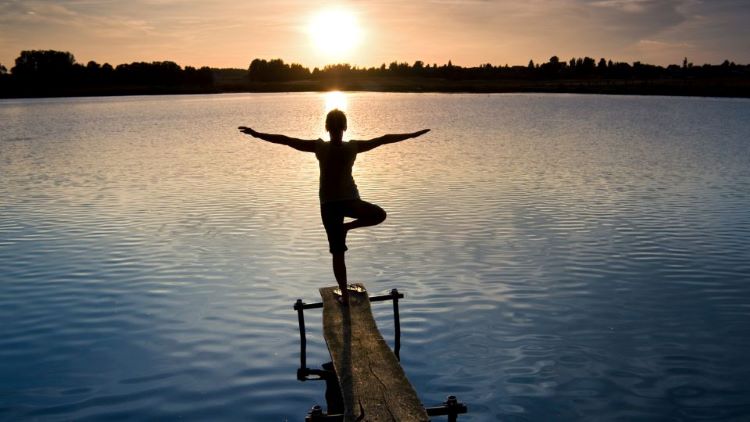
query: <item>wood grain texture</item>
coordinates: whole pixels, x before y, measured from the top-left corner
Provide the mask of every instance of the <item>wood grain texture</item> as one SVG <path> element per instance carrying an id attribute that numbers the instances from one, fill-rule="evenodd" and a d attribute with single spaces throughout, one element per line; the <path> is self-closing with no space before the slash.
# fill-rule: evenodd
<path id="1" fill-rule="evenodd" d="M 324 335 L 339 381 L 345 408 L 344 421 L 369 421 L 373 422 L 388 421 L 416 422 L 429 420 L 428 416 L 398 361 L 378 330 L 371 312 L 370 303 L 367 293 L 350 292 L 350 305 L 345 307 L 338 303 L 333 293 L 334 287 L 320 288 L 320 293 L 323 300 L 323 327 Z"/>

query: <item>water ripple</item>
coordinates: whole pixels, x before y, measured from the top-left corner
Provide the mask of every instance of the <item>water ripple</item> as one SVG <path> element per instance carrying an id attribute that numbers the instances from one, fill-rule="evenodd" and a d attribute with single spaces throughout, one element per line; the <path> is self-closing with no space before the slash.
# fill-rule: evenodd
<path id="1" fill-rule="evenodd" d="M 352 280 L 364 280 L 373 293 L 401 289 L 402 363 L 425 404 L 438 404 L 454 393 L 472 409 L 460 420 L 745 420 L 750 413 L 747 321 L 750 316 L 750 170 L 750 101 L 738 100 L 551 95 L 435 95 L 347 93 L 352 139 L 432 127 L 428 136 L 362 154 L 354 172 L 364 198 L 382 205 L 389 213 L 385 225 L 349 234 L 347 263 Z M 313 404 L 324 402 L 322 385 L 295 381 L 299 338 L 293 300 L 317 301 L 317 287 L 333 284 L 324 232 L 318 218 L 316 161 L 311 155 L 247 139 L 235 132 L 239 124 L 306 138 L 322 131 L 322 105 L 319 93 L 19 100 L 0 102 L 0 173 L 0 420 L 299 420 Z M 320 331 L 320 313 L 308 313 L 308 362 L 313 365 L 329 360 Z M 390 345 L 394 332 L 391 306 L 374 304 L 375 317 Z"/>

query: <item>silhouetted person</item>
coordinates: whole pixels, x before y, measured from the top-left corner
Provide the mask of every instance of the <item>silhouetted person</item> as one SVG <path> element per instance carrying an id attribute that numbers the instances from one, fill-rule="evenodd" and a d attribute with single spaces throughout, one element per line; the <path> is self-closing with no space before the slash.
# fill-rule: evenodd
<path id="1" fill-rule="evenodd" d="M 420 136 L 430 130 L 428 129 L 406 134 L 390 134 L 364 141 L 352 140 L 344 143 L 343 134 L 347 127 L 346 115 L 342 111 L 335 109 L 328 113 L 325 125 L 330 137 L 330 142 L 326 142 L 321 139 L 313 140 L 303 140 L 280 135 L 261 133 L 243 125 L 239 127 L 241 132 L 266 141 L 289 146 L 300 151 L 314 153 L 319 161 L 320 173 L 319 193 L 321 206 L 321 216 L 327 235 L 333 263 L 333 272 L 342 293 L 342 304 L 348 304 L 347 278 L 344 253 L 348 249 L 345 243 L 347 231 L 362 227 L 377 225 L 385 220 L 386 212 L 380 207 L 361 199 L 352 175 L 352 168 L 357 154 L 368 151 L 385 144 L 393 143 Z M 349 217 L 355 220 L 344 223 L 344 217 Z"/>

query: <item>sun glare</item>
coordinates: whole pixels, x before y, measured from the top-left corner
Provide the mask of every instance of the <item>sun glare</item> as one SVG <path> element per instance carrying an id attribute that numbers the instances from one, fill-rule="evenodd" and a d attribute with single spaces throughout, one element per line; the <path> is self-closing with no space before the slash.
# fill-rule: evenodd
<path id="1" fill-rule="evenodd" d="M 348 103 L 346 94 L 340 91 L 330 91 L 322 94 L 322 98 L 324 107 L 324 113 L 321 113 L 320 129 L 321 127 L 320 138 L 323 139 L 327 139 L 328 135 L 325 129 L 325 121 L 327 113 L 334 109 L 338 109 L 342 111 L 346 112 Z M 351 129 L 351 121 L 348 128 Z"/>
<path id="2" fill-rule="evenodd" d="M 309 34 L 312 41 L 320 52 L 330 56 L 340 56 L 351 51 L 360 43 L 362 36 L 362 31 L 356 18 L 352 12 L 341 9 L 334 9 L 322 11 L 312 17 L 309 27 Z"/>
<path id="3" fill-rule="evenodd" d="M 343 111 L 347 111 L 347 100 L 345 94 L 339 91 L 331 91 L 324 94 L 325 98 L 325 111 L 326 113 L 334 109 L 338 109 Z"/>

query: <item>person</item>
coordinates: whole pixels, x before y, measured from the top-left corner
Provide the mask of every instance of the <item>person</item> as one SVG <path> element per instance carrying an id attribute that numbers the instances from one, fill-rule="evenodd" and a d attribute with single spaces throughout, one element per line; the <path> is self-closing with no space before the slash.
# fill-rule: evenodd
<path id="1" fill-rule="evenodd" d="M 282 135 L 262 133 L 245 126 L 238 127 L 241 132 L 271 143 L 286 145 L 300 151 L 314 153 L 319 162 L 320 173 L 319 194 L 322 221 L 327 235 L 332 261 L 334 276 L 341 291 L 341 301 L 343 305 L 348 304 L 348 286 L 345 259 L 345 253 L 348 249 L 345 242 L 347 234 L 350 230 L 381 224 L 386 218 L 386 212 L 379 206 L 361 199 L 355 182 L 352 175 L 352 168 L 358 153 L 366 152 L 383 145 L 394 143 L 420 136 L 426 133 L 431 129 L 424 129 L 416 132 L 403 134 L 389 134 L 368 140 L 357 140 L 343 141 L 343 135 L 347 128 L 347 118 L 343 111 L 335 109 L 327 113 L 325 127 L 330 137 L 330 143 L 321 139 L 309 140 L 298 139 Z M 344 222 L 345 217 L 354 218 L 350 221 Z"/>

